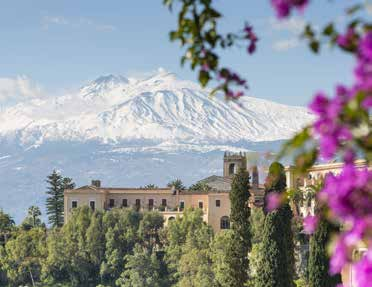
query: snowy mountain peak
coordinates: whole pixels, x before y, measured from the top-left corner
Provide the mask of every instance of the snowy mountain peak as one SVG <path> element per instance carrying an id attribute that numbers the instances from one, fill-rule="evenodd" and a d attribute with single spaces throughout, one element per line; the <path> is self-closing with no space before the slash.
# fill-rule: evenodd
<path id="1" fill-rule="evenodd" d="M 133 81 L 121 76 L 108 75 L 100 77 L 84 87 L 76 94 L 57 97 L 47 100 L 29 102 L 6 109 L 0 113 L 0 138 L 7 137 L 17 138 L 24 144 L 40 144 L 46 141 L 79 141 L 98 140 L 104 142 L 144 142 L 167 143 L 167 148 L 173 144 L 177 146 L 186 144 L 199 145 L 216 145 L 247 142 L 272 141 L 288 138 L 311 120 L 312 116 L 305 108 L 287 106 L 256 98 L 244 97 L 239 104 L 227 102 L 217 97 L 210 98 L 209 93 L 193 82 L 181 80 L 172 73 L 161 70 L 149 78 Z"/>
<path id="2" fill-rule="evenodd" d="M 126 84 L 128 83 L 128 79 L 123 76 L 119 75 L 115 75 L 109 74 L 110 75 L 101 76 L 97 78 L 97 79 L 93 81 L 93 84 L 98 86 L 99 85 L 107 85 L 124 84 L 122 83 Z"/>
<path id="3" fill-rule="evenodd" d="M 98 78 L 87 85 L 82 87 L 81 90 L 81 94 L 86 98 L 92 98 L 92 96 L 102 95 L 103 94 L 111 90 L 128 84 L 129 80 L 125 77 L 120 75 L 115 75 L 109 74 L 111 75 L 102 76 L 98 77 Z"/>

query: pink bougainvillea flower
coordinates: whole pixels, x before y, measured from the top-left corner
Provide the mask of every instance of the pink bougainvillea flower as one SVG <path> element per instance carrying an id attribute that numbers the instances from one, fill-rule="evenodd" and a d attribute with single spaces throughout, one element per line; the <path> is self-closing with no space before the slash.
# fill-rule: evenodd
<path id="1" fill-rule="evenodd" d="M 303 222 L 304 228 L 304 230 L 306 234 L 313 234 L 315 231 L 317 227 L 319 219 L 317 216 L 313 216 L 309 215 L 310 216 L 305 217 Z"/>
<path id="2" fill-rule="evenodd" d="M 335 274 L 340 273 L 343 267 L 348 261 L 348 249 L 346 245 L 342 239 L 339 239 L 337 242 L 332 255 L 330 262 L 330 272 L 331 274 Z"/>
<path id="3" fill-rule="evenodd" d="M 367 287 L 371 286 L 372 282 L 372 251 L 370 248 L 364 256 L 363 256 L 361 260 L 354 264 L 353 268 L 355 276 L 355 280 L 358 287 Z"/>
<path id="4" fill-rule="evenodd" d="M 278 18 L 285 18 L 289 16 L 291 12 L 292 9 L 296 9 L 302 12 L 308 3 L 308 0 L 271 0 L 271 3 L 276 12 Z"/>
<path id="5" fill-rule="evenodd" d="M 362 58 L 368 61 L 372 61 L 372 32 L 368 32 L 361 40 L 359 44 L 359 51 L 361 58 Z"/>
<path id="6" fill-rule="evenodd" d="M 274 192 L 272 192 L 268 194 L 267 199 L 267 207 L 266 207 L 268 212 L 270 212 L 278 208 L 282 203 L 282 198 L 281 194 Z"/>

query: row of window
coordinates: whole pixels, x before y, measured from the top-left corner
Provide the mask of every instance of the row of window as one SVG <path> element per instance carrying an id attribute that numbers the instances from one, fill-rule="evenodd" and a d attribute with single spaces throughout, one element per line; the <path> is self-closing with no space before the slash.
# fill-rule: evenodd
<path id="1" fill-rule="evenodd" d="M 109 199 L 109 206 L 107 207 L 111 208 L 115 207 L 115 199 L 110 198 L 112 199 Z M 154 208 L 154 199 L 149 199 L 148 204 L 150 210 L 153 206 Z M 126 199 L 122 199 L 122 207 L 128 207 L 128 200 Z M 135 202 L 135 206 L 139 208 L 141 205 L 141 200 L 136 198 Z M 72 208 L 77 208 L 78 203 L 76 200 L 72 200 Z M 95 201 L 91 201 L 90 200 L 89 205 L 94 211 L 95 207 Z M 184 201 L 180 201 L 180 210 L 182 210 L 186 207 Z M 167 206 L 167 201 L 166 199 L 162 199 L 162 203 L 161 205 L 165 207 Z M 201 209 L 203 209 L 203 201 L 199 201 L 197 206 Z M 216 207 L 220 207 L 222 205 L 221 204 L 220 200 L 216 200 Z"/>

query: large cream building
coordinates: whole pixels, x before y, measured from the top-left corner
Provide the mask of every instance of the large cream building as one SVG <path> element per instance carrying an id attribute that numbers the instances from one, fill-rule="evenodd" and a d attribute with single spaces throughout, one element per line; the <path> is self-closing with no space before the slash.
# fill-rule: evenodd
<path id="1" fill-rule="evenodd" d="M 301 175 L 297 174 L 294 167 L 290 166 L 286 167 L 286 171 L 287 189 L 299 189 L 304 192 L 305 198 L 313 193 L 314 193 L 313 186 L 318 182 L 324 179 L 328 173 L 336 174 L 340 173 L 343 167 L 343 163 L 336 162 L 338 163 L 331 163 L 321 164 L 315 165 L 309 169 L 305 175 Z M 300 207 L 300 216 L 314 215 L 315 208 L 315 204 L 314 195 L 307 197 L 312 200 L 305 200 L 304 205 Z M 352 268 L 348 266 L 342 270 L 342 280 L 344 285 L 350 287 L 355 287 L 355 280 Z M 366 251 L 365 246 L 361 246 L 354 250 L 352 255 L 354 260 L 358 260 Z M 359 168 L 365 168 L 367 165 L 365 160 L 356 160 L 355 165 Z M 371 169 L 371 165 L 367 168 Z"/>
<path id="2" fill-rule="evenodd" d="M 246 167 L 246 158 L 244 154 L 235 154 L 225 153 L 223 164 L 223 176 L 218 176 L 214 175 L 199 181 L 208 185 L 211 189 L 207 191 L 176 190 L 175 188 L 158 188 L 154 189 L 138 188 L 124 188 L 102 187 L 100 180 L 93 180 L 91 184 L 70 190 L 65 190 L 64 197 L 64 206 L 65 220 L 68 220 L 72 209 L 83 205 L 87 205 L 94 209 L 129 208 L 134 208 L 138 210 L 155 210 L 160 212 L 163 216 L 166 224 L 171 220 L 182 215 L 184 208 L 199 208 L 203 210 L 203 219 L 207 223 L 217 232 L 221 230 L 230 228 L 230 206 L 229 193 L 231 188 L 232 176 L 238 171 L 240 167 Z M 258 172 L 256 167 L 250 168 L 252 177 L 252 191 L 251 204 L 259 204 L 262 200 L 264 192 L 263 187 L 258 185 Z"/>

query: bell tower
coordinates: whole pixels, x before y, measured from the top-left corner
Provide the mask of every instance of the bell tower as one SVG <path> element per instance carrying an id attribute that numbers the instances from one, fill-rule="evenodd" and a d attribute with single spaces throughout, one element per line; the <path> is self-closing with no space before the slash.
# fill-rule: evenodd
<path id="1" fill-rule="evenodd" d="M 246 168 L 246 158 L 245 154 L 241 153 L 235 153 L 225 152 L 224 155 L 223 172 L 223 176 L 226 177 L 231 177 L 235 174 L 237 173 L 240 168 Z"/>

